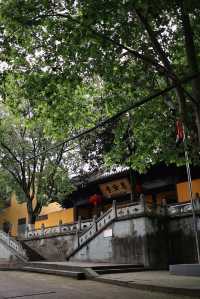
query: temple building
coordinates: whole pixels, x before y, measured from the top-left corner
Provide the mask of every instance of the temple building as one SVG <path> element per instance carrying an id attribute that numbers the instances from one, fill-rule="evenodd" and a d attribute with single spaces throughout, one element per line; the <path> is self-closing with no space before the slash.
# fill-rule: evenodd
<path id="1" fill-rule="evenodd" d="M 77 189 L 61 205 L 57 203 L 52 203 L 48 206 L 43 208 L 39 216 L 36 221 L 35 229 L 39 229 L 42 225 L 45 227 L 52 227 L 60 224 L 64 224 L 76 222 L 80 218 L 83 220 L 92 219 L 94 215 L 98 216 L 111 208 L 114 199 L 117 203 L 138 202 L 142 193 L 144 197 L 147 205 L 160 205 L 164 198 L 167 204 L 174 204 L 185 203 L 189 201 L 188 189 L 186 171 L 185 167 L 168 166 L 160 164 L 153 167 L 145 174 L 140 174 L 127 168 L 120 168 L 106 173 L 89 176 L 86 180 L 79 177 L 73 178 L 73 183 Z M 14 193 L 8 206 L 4 208 L 0 211 L 0 225 L 3 230 L 15 236 L 25 233 L 28 219 L 25 203 L 17 203 Z M 192 167 L 192 180 L 193 194 L 200 193 L 200 169 L 197 167 Z"/>

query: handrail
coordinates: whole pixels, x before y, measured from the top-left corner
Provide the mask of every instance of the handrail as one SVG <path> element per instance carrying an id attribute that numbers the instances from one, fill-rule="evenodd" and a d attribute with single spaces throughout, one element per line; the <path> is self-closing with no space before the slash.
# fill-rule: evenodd
<path id="1" fill-rule="evenodd" d="M 99 216 L 96 220 L 98 222 L 99 221 L 112 211 L 112 208 L 109 209 L 103 214 Z"/>
<path id="2" fill-rule="evenodd" d="M 187 215 L 192 213 L 192 204 L 191 202 L 187 202 L 187 203 L 172 205 L 168 206 L 167 211 L 168 216 L 174 217 L 175 216 L 179 216 L 179 217 L 185 214 L 186 215 L 187 213 Z M 195 212 L 196 212 L 200 213 L 200 202 L 197 200 L 195 200 L 194 203 L 194 208 Z"/>
<path id="3" fill-rule="evenodd" d="M 189 202 L 185 203 L 174 204 L 168 205 L 168 208 L 177 208 L 187 206 L 192 204 Z"/>
<path id="4" fill-rule="evenodd" d="M 87 231 L 84 231 L 81 235 L 77 234 L 77 245 L 75 249 L 76 250 L 78 249 L 81 244 L 81 246 L 84 244 L 89 240 L 94 237 L 96 233 L 97 233 L 114 220 L 116 216 L 113 214 L 112 216 L 113 209 L 109 209 L 108 211 L 96 220 L 94 218 L 94 220 L 93 224 L 89 227 Z M 108 217 L 107 221 L 106 219 L 109 214 L 111 214 L 110 217 Z M 102 225 L 100 225 L 103 219 L 104 219 L 104 221 Z"/>
<path id="5" fill-rule="evenodd" d="M 112 208 L 110 208 L 110 209 L 106 211 L 103 215 L 100 215 L 100 217 L 96 219 L 93 219 L 93 221 L 91 225 L 85 230 L 81 233 L 80 232 L 79 237 L 83 237 L 90 229 L 104 218 L 112 211 Z"/>
<path id="6" fill-rule="evenodd" d="M 139 200 L 138 202 L 129 202 L 116 204 L 117 208 L 123 208 L 128 207 L 135 206 L 139 204 L 140 204 Z"/>

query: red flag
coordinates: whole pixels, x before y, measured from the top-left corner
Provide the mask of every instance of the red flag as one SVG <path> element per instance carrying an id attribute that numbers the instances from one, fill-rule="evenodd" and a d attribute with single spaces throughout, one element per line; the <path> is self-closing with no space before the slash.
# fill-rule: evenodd
<path id="1" fill-rule="evenodd" d="M 184 138 L 184 131 L 183 122 L 182 124 L 181 120 L 177 120 L 176 123 L 176 143 L 179 144 L 182 142 L 183 142 Z"/>

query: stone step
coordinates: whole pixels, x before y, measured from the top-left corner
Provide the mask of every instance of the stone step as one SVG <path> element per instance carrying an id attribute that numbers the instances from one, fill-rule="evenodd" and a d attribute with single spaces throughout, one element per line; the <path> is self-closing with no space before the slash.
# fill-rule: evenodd
<path id="1" fill-rule="evenodd" d="M 200 264 L 177 264 L 173 265 L 170 265 L 170 273 L 176 275 L 191 276 L 195 276 L 200 277 Z"/>
<path id="2" fill-rule="evenodd" d="M 124 273 L 135 272 L 145 271 L 147 269 L 143 268 L 138 268 L 140 267 L 136 268 L 138 267 L 134 268 L 130 268 L 126 267 L 128 268 L 112 268 L 102 269 L 94 270 L 97 274 L 101 275 L 106 274 Z"/>
<path id="3" fill-rule="evenodd" d="M 56 263 L 50 262 L 52 263 L 44 262 L 28 262 L 27 265 L 29 267 L 44 268 L 49 269 L 62 270 L 78 272 L 82 272 L 83 267 L 82 267 L 75 265 L 68 265 L 60 263 Z"/>
<path id="4" fill-rule="evenodd" d="M 143 269 L 144 267 L 144 265 L 142 264 L 107 264 L 109 265 L 105 265 L 95 266 L 91 268 L 94 270 L 108 269 L 112 268 L 113 269 L 119 269 L 134 268 L 138 268 L 136 269 L 140 268 Z"/>
<path id="5" fill-rule="evenodd" d="M 26 242 L 21 241 L 21 244 L 23 248 L 26 252 L 26 254 L 28 258 L 29 261 L 41 261 L 45 260 L 45 258 L 39 254 L 32 248 L 25 243 Z"/>
<path id="6" fill-rule="evenodd" d="M 84 273 L 83 272 L 79 272 L 75 271 L 64 270 L 45 268 L 37 267 L 25 266 L 20 268 L 21 271 L 33 272 L 40 273 L 51 274 L 60 276 L 64 276 L 74 278 L 78 280 L 82 280 L 86 278 Z"/>

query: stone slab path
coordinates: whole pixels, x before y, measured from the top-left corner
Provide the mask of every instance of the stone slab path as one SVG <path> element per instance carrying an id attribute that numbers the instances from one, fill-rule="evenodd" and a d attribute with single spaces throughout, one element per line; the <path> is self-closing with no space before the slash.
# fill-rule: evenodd
<path id="1" fill-rule="evenodd" d="M 15 271 L 0 271 L 0 299 L 12 299 L 16 298 L 27 299 L 31 298 L 34 299 L 123 299 L 183 299 L 183 296 L 172 294 L 167 294 L 152 292 L 147 291 L 149 290 L 139 290 L 113 285 L 111 285 L 99 282 L 87 280 L 80 281 L 69 278 L 51 275 L 31 273 L 27 273 Z M 193 296 L 186 296 L 185 299 L 191 299 Z"/>
<path id="2" fill-rule="evenodd" d="M 109 274 L 98 276 L 97 280 L 113 284 L 131 287 L 141 289 L 145 289 L 153 291 L 160 291 L 168 293 L 174 293 L 185 295 L 190 295 L 195 296 L 200 298 L 200 277 L 182 276 L 173 275 L 168 272 L 170 271 L 143 271 L 141 272 L 122 273 L 116 274 Z"/>

